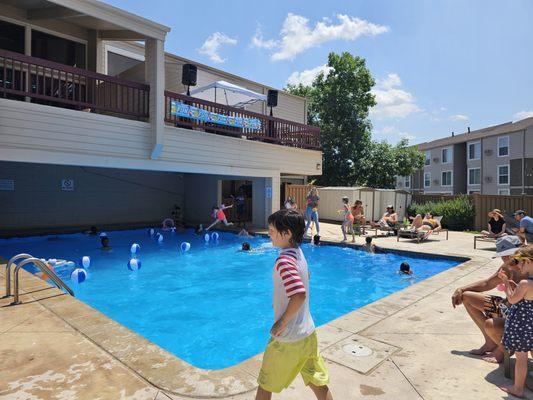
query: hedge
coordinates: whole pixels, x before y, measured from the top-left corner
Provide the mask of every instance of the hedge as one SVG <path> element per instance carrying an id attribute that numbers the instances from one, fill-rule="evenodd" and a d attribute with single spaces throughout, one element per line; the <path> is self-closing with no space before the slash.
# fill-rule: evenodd
<path id="1" fill-rule="evenodd" d="M 422 204 L 416 203 L 412 203 L 407 209 L 408 215 L 413 216 L 419 214 L 423 215 L 428 212 L 432 213 L 435 216 L 443 216 L 441 223 L 443 227 L 453 230 L 468 230 L 473 229 L 475 213 L 475 208 L 472 202 L 468 196 L 460 196 L 452 200 L 450 200 L 435 202 L 430 202 Z"/>

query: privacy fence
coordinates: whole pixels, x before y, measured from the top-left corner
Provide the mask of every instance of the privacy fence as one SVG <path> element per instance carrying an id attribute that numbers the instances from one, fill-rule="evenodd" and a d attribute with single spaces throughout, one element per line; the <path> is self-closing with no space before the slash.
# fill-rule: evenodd
<path id="1" fill-rule="evenodd" d="M 486 229 L 488 220 L 488 212 L 494 209 L 500 209 L 504 215 L 510 215 L 517 210 L 524 210 L 529 215 L 533 215 L 533 196 L 521 195 L 494 195 L 475 194 L 467 196 L 471 199 L 475 209 L 475 216 L 473 229 L 478 230 Z M 412 196 L 412 201 L 421 204 L 432 202 L 448 201 L 456 198 L 459 196 L 443 195 L 430 195 L 416 194 Z"/>

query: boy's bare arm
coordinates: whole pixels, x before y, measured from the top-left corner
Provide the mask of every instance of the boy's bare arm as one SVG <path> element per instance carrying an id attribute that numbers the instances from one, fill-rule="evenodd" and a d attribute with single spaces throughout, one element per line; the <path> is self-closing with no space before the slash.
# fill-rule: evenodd
<path id="1" fill-rule="evenodd" d="M 275 337 L 280 335 L 285 329 L 288 323 L 294 318 L 301 307 L 305 301 L 306 297 L 306 293 L 297 293 L 290 297 L 290 299 L 287 308 L 280 318 L 275 322 L 270 331 L 271 335 Z"/>

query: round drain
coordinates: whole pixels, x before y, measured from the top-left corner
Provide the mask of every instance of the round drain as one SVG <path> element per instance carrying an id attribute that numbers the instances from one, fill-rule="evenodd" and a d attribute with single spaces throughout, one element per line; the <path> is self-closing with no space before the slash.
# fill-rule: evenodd
<path id="1" fill-rule="evenodd" d="M 373 353 L 372 349 L 369 348 L 363 345 L 356 343 L 352 344 L 348 344 L 344 346 L 343 347 L 343 351 L 346 353 L 351 355 L 355 357 L 364 357 L 369 356 Z"/>

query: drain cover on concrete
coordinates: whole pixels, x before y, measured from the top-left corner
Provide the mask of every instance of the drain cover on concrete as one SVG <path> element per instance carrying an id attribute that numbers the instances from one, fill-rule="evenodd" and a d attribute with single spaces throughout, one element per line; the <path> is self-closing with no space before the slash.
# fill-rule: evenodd
<path id="1" fill-rule="evenodd" d="M 397 351 L 397 347 L 380 342 L 355 334 L 342 340 L 327 348 L 321 354 L 327 359 L 352 369 L 361 373 L 366 374 Z"/>
<path id="2" fill-rule="evenodd" d="M 356 342 L 352 344 L 350 344 L 344 345 L 342 348 L 344 352 L 351 355 L 355 357 L 366 357 L 372 355 L 373 351 L 370 348 Z"/>

